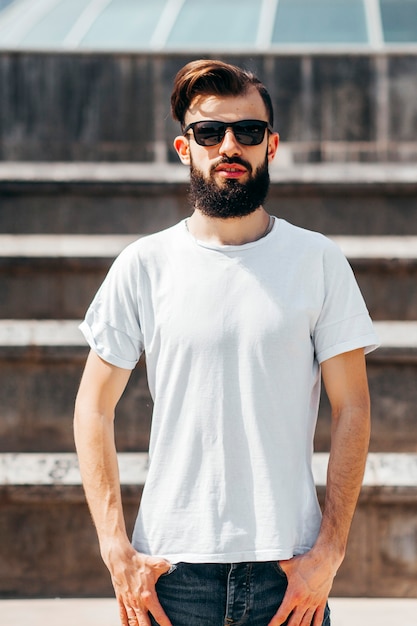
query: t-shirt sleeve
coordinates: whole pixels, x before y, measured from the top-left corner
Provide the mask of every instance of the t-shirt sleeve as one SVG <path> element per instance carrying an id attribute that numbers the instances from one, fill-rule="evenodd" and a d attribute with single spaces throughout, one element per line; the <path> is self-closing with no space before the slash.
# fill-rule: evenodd
<path id="1" fill-rule="evenodd" d="M 115 261 L 87 311 L 85 318 L 79 327 L 91 349 L 107 362 L 118 367 L 131 370 L 135 367 L 144 349 L 144 342 L 140 319 L 140 306 L 139 285 L 140 281 L 139 260 L 133 244 L 124 250 Z"/>
<path id="2" fill-rule="evenodd" d="M 323 276 L 324 294 L 323 305 L 315 326 L 313 334 L 316 356 L 319 363 L 343 353 L 360 348 L 364 348 L 366 354 L 377 348 L 379 342 L 363 298 L 350 265 L 338 247 L 330 242 L 324 251 L 323 260 Z"/>

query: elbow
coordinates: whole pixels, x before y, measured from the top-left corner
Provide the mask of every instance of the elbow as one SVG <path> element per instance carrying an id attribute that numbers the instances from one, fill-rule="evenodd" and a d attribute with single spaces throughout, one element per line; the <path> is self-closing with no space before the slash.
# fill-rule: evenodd
<path id="1" fill-rule="evenodd" d="M 73 427 L 75 443 L 77 448 L 83 443 L 87 441 L 93 442 L 99 440 L 100 442 L 107 433 L 113 436 L 114 426 L 114 410 L 109 410 L 103 407 L 78 393 L 75 403 L 73 422 Z"/>

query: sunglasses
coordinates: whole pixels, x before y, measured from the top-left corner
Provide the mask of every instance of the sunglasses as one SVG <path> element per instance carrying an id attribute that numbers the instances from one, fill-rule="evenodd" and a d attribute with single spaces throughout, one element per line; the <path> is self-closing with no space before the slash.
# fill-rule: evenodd
<path id="1" fill-rule="evenodd" d="M 232 129 L 234 135 L 238 142 L 246 146 L 253 146 L 258 145 L 263 141 L 266 129 L 272 132 L 272 129 L 268 122 L 257 120 L 241 120 L 233 123 L 229 122 L 213 121 L 200 121 L 189 124 L 184 128 L 183 133 L 185 135 L 192 129 L 196 143 L 202 146 L 215 146 L 222 142 L 225 136 L 227 129 Z"/>

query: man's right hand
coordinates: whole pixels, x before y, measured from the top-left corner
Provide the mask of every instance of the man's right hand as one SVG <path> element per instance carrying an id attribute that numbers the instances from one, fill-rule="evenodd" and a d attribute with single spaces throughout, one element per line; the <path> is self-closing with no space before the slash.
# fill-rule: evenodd
<path id="1" fill-rule="evenodd" d="M 170 569 L 171 563 L 167 560 L 138 553 L 131 547 L 128 553 L 118 558 L 113 554 L 108 567 L 111 573 L 112 581 L 119 607 L 121 622 L 122 626 L 150 626 L 149 611 L 160 626 L 172 626 L 158 599 L 155 588 L 156 583 L 159 577 Z"/>

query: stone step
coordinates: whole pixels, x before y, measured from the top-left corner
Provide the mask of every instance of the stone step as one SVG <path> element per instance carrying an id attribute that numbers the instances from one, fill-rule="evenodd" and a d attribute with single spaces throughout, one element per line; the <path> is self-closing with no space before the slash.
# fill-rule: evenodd
<path id="1" fill-rule="evenodd" d="M 2 234 L 0 238 L 0 318 L 24 319 L 29 318 L 61 319 L 82 317 L 115 256 L 125 247 L 141 235 L 18 235 Z M 352 265 L 372 316 L 376 320 L 417 320 L 417 236 L 344 236 L 330 235 L 340 246 Z"/>
<path id="2" fill-rule="evenodd" d="M 2 626 L 21 626 L 25 624 L 32 626 L 45 626 L 45 624 L 59 623 L 60 626 L 116 626 L 119 622 L 118 606 L 115 598 L 63 598 L 39 599 L 18 599 L 0 600 L 0 613 L 4 619 Z M 332 625 L 337 626 L 368 626 L 372 625 L 389 626 L 397 622 L 404 626 L 415 626 L 415 616 L 417 612 L 417 598 L 352 598 L 334 597 L 332 594 L 330 602 Z"/>
<path id="3" fill-rule="evenodd" d="M 75 396 L 88 350 L 74 320 L 55 321 L 40 320 L 0 320 L 0 451 L 73 451 L 72 415 Z M 376 322 L 376 329 L 380 336 L 382 347 L 368 356 L 368 372 L 372 401 L 373 422 L 371 451 L 399 451 L 417 452 L 417 440 L 415 433 L 417 398 L 417 322 L 403 322 Z M 118 407 L 118 417 L 116 421 L 116 436 L 118 448 L 123 451 L 145 451 L 148 447 L 152 404 L 147 385 L 144 359 L 141 359 L 131 378 Z M 330 410 L 324 393 L 316 434 L 316 451 L 328 451 L 330 443 Z"/>
<path id="4" fill-rule="evenodd" d="M 62 487 L 69 486 L 74 488 L 82 486 L 76 452 L 64 453 L 58 452 L 44 453 L 0 452 L 0 487 L 4 489 L 18 487 L 26 487 L 28 492 L 32 489 L 41 493 L 43 487 L 57 489 L 58 498 Z M 370 488 L 417 488 L 417 453 L 375 453 L 369 452 L 363 482 L 364 491 Z M 148 452 L 118 452 L 118 461 L 121 485 L 128 492 L 144 485 L 146 479 L 148 466 Z M 313 456 L 313 473 L 317 488 L 325 487 L 329 454 L 316 452 Z"/>
<path id="5" fill-rule="evenodd" d="M 74 597 L 111 596 L 112 592 L 108 574 L 100 559 L 95 532 L 84 498 L 74 454 L 15 454 L 0 454 L 0 497 L 2 505 L 2 515 L 0 519 L 0 593 L 1 597 Z M 353 523 L 346 558 L 335 580 L 333 594 L 341 596 L 415 597 L 417 541 L 417 454 L 370 454 L 358 507 Z M 119 454 L 119 460 L 124 506 L 129 532 L 131 531 L 146 474 L 147 454 Z M 314 472 L 320 502 L 323 503 L 328 454 L 314 454 Z"/>
<path id="6" fill-rule="evenodd" d="M 30 233 L 65 233 L 80 234 L 149 233 L 171 225 L 189 213 L 187 197 L 188 171 L 184 166 L 169 164 L 122 163 L 43 163 L 0 162 L 0 232 L 17 234 Z M 342 235 L 417 235 L 417 182 L 414 164 L 345 163 L 341 164 L 320 163 L 291 166 L 275 166 L 271 168 L 271 187 L 267 205 L 269 211 L 301 226 L 322 232 Z"/>
<path id="7" fill-rule="evenodd" d="M 88 350 L 85 342 L 78 328 L 78 322 L 71 320 L 52 321 L 40 320 L 0 320 L 0 403 L 4 403 L 0 410 L 0 450 L 51 451 L 55 450 L 64 451 L 73 450 L 72 418 L 75 398 Z M 152 402 L 149 394 L 143 358 L 132 374 L 126 391 L 119 404 L 115 430 L 118 447 L 123 450 L 147 450 L 148 446 Z"/>

